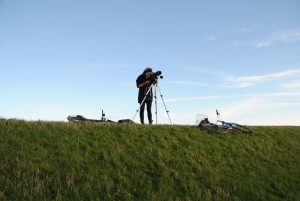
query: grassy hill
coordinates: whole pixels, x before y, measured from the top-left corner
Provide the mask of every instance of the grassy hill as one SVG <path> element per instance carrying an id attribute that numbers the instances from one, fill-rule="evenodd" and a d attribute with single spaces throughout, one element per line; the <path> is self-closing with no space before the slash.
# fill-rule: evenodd
<path id="1" fill-rule="evenodd" d="M 237 132 L 225 134 L 216 134 L 208 133 L 192 126 L 146 125 L 79 123 L 41 122 L 30 122 L 15 120 L 0 120 L 0 200 L 300 200 L 300 127 L 268 127 L 261 126 L 251 127 L 255 134 L 249 135 Z"/>

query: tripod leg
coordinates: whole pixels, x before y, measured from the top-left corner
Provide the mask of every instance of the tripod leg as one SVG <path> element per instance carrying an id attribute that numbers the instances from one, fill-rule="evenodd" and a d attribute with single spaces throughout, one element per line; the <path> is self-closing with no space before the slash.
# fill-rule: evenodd
<path id="1" fill-rule="evenodd" d="M 135 118 L 141 107 L 145 101 L 147 96 L 152 88 L 153 86 L 152 84 L 151 86 L 148 90 L 141 103 L 140 104 L 140 105 L 137 110 L 133 118 L 132 119 L 133 122 Z"/>
<path id="2" fill-rule="evenodd" d="M 154 96 L 155 98 L 155 109 L 156 121 L 156 125 L 157 123 L 157 98 L 156 94 L 157 88 L 157 84 L 155 84 Z"/>
<path id="3" fill-rule="evenodd" d="M 164 101 L 163 96 L 161 93 L 160 88 L 157 86 L 158 89 L 162 100 L 167 114 L 171 125 L 172 125 L 172 123 L 169 115 L 169 111 L 167 109 L 166 105 Z"/>

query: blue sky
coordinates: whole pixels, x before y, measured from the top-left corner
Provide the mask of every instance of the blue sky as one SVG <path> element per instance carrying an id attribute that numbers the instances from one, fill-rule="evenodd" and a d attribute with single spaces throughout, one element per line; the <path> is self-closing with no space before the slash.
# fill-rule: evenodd
<path id="1" fill-rule="evenodd" d="M 212 122 L 216 121 L 215 109 L 219 109 L 223 120 L 253 125 L 300 125 L 300 2 L 296 0 L 256 0 L 248 1 L 242 0 L 212 1 L 192 0 L 182 1 L 166 0 L 162 1 L 114 0 L 88 0 L 84 1 L 74 0 L 0 0 L 0 117 L 33 120 L 67 121 L 67 116 L 80 114 L 88 118 L 100 119 L 102 108 L 106 113 L 106 117 L 114 121 L 133 118 L 138 108 L 137 97 L 138 90 L 135 84 L 136 77 L 149 65 L 154 71 L 161 70 L 164 78 L 159 80 L 159 87 L 173 124 L 181 124 L 194 125 L 197 114 L 206 114 Z M 157 116 L 159 125 L 170 123 L 159 93 Z M 133 121 L 139 122 L 138 114 Z M 152 110 L 155 118 L 155 106 Z"/>

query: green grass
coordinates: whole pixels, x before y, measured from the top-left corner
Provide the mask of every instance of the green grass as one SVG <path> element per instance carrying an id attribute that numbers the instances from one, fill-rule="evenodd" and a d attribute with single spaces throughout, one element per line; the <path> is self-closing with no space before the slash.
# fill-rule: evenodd
<path id="1" fill-rule="evenodd" d="M 192 200 L 300 200 L 300 127 L 275 127 L 259 126 L 251 127 L 255 134 L 249 135 L 238 132 L 226 134 L 216 134 L 208 133 L 192 126 L 145 125 L 81 123 L 41 122 L 30 122 L 15 120 L 0 120 L 0 200 Z"/>

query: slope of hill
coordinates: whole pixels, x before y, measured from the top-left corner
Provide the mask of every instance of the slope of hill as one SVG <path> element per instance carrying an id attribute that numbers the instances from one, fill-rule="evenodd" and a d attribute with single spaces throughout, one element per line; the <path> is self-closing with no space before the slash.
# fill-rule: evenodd
<path id="1" fill-rule="evenodd" d="M 300 200 L 300 127 L 268 127 L 261 126 L 251 127 L 255 134 L 249 135 L 238 132 L 223 134 L 216 134 L 208 133 L 192 126 L 144 125 L 86 123 L 38 122 L 30 122 L 15 120 L 0 120 L 0 200 Z"/>

